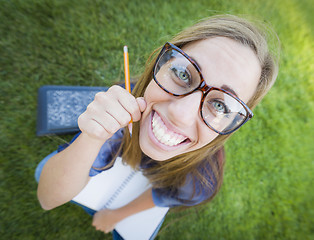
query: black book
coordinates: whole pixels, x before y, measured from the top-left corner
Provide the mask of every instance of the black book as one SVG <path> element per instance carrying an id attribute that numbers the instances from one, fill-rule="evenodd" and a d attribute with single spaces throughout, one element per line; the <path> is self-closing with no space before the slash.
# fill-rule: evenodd
<path id="1" fill-rule="evenodd" d="M 37 136 L 41 136 L 55 134 L 66 134 L 78 132 L 79 130 L 77 122 L 78 117 L 85 111 L 88 104 L 93 101 L 95 94 L 101 91 L 106 91 L 109 87 L 99 87 L 77 86 L 67 86 L 47 85 L 41 87 L 38 91 L 38 101 L 37 124 Z"/>

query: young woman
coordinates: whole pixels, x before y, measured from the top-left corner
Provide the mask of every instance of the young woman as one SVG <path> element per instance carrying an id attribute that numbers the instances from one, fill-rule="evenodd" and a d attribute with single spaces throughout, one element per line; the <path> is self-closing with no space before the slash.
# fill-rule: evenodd
<path id="1" fill-rule="evenodd" d="M 157 206 L 191 206 L 210 201 L 218 191 L 222 183 L 224 159 L 223 154 L 223 145 L 228 137 L 253 116 L 252 110 L 272 86 L 277 76 L 278 68 L 276 58 L 269 50 L 266 34 L 244 19 L 228 15 L 212 17 L 202 21 L 180 33 L 168 43 L 154 52 L 148 62 L 145 71 L 135 86 L 132 95 L 119 86 L 113 86 L 106 92 L 99 93 L 78 120 L 81 133 L 64 149 L 47 157 L 37 169 L 37 178 L 40 179 L 38 187 L 38 197 L 42 207 L 48 211 L 69 201 L 83 189 L 91 177 L 108 168 L 113 164 L 117 155 L 121 155 L 124 162 L 133 168 L 142 171 L 151 183 L 152 187 L 126 206 L 115 210 L 102 210 L 94 214 L 93 223 L 97 230 L 108 232 L 112 230 L 117 222 L 135 213 Z M 127 125 L 132 118 L 133 126 Z M 131 137 L 128 129 L 132 129 Z"/>

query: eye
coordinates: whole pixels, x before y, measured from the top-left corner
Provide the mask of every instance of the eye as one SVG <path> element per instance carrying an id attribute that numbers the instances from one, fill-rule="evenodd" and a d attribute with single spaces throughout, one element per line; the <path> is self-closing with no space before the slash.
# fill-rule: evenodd
<path id="1" fill-rule="evenodd" d="M 188 71 L 187 72 L 185 67 L 175 66 L 171 66 L 171 70 L 179 80 L 182 80 L 185 84 L 190 85 L 191 83 L 191 79 L 190 75 Z"/>
<path id="2" fill-rule="evenodd" d="M 183 81 L 187 81 L 189 78 L 188 74 L 185 72 L 181 71 L 180 70 L 178 74 L 177 74 L 179 78 L 183 80 Z"/>
<path id="3" fill-rule="evenodd" d="M 217 101 L 213 103 L 214 108 L 219 112 L 224 112 L 225 110 L 225 106 L 220 102 Z"/>
<path id="4" fill-rule="evenodd" d="M 215 112 L 219 113 L 220 114 L 226 114 L 230 112 L 228 107 L 221 101 L 217 100 L 212 100 L 214 101 L 210 101 L 212 102 L 210 103 Z"/>

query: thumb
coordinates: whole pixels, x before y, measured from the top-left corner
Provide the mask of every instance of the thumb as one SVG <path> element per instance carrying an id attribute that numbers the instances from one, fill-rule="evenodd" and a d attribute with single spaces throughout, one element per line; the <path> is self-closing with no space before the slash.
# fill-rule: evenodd
<path id="1" fill-rule="evenodd" d="M 141 112 L 144 112 L 146 108 L 147 105 L 145 100 L 144 97 L 138 97 L 136 100 L 139 106 Z"/>

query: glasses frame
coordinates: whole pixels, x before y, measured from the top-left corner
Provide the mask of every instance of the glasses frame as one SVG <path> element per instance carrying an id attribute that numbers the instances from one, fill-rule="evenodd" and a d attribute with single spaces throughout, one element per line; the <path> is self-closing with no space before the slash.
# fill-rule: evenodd
<path id="1" fill-rule="evenodd" d="M 222 135 L 226 135 L 231 133 L 237 130 L 238 129 L 249 120 L 253 117 L 253 113 L 245 103 L 240 99 L 232 93 L 226 90 L 219 88 L 207 85 L 202 74 L 200 69 L 196 62 L 188 55 L 182 50 L 178 47 L 173 44 L 172 44 L 167 41 L 161 50 L 157 58 L 153 68 L 153 78 L 159 87 L 169 94 L 175 96 L 186 96 L 191 94 L 199 90 L 200 91 L 202 92 L 202 96 L 199 108 L 199 111 L 203 121 L 208 127 L 217 133 Z M 166 51 L 171 50 L 169 49 L 173 49 L 175 50 L 181 54 L 195 67 L 199 74 L 201 81 L 200 79 L 200 84 L 194 89 L 186 93 L 182 94 L 176 94 L 169 91 L 162 86 L 158 81 L 155 74 L 156 70 L 157 64 Z M 232 130 L 224 133 L 216 130 L 210 124 L 206 122 L 203 116 L 202 109 L 204 101 L 208 93 L 213 90 L 216 90 L 224 93 L 234 98 L 243 106 L 247 113 L 245 119 L 239 126 Z"/>

